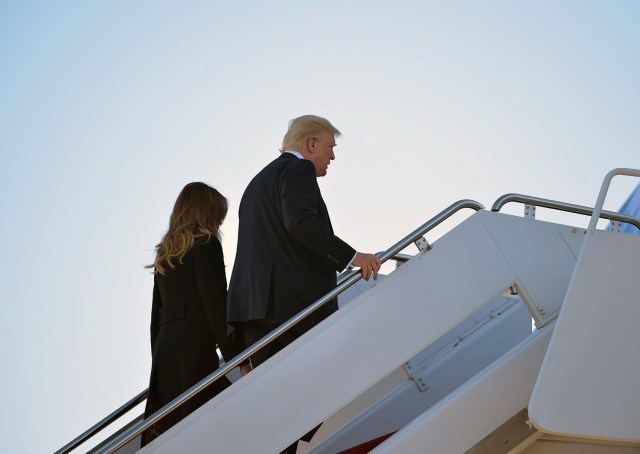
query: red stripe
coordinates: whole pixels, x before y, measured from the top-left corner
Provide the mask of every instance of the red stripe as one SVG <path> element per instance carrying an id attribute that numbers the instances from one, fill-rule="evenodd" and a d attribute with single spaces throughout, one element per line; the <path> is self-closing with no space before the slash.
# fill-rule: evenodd
<path id="1" fill-rule="evenodd" d="M 397 432 L 395 431 L 390 433 L 358 445 L 353 447 L 346 450 L 341 451 L 336 454 L 363 454 L 368 453 L 387 439 Z"/>

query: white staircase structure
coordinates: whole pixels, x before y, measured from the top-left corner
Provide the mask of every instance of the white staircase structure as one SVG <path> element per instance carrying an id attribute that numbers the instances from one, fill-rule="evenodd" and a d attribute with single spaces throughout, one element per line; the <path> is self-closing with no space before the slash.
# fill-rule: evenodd
<path id="1" fill-rule="evenodd" d="M 609 180 L 619 173 L 640 176 L 640 171 L 618 169 L 608 174 L 588 230 L 483 210 L 477 212 L 373 286 L 361 288 L 340 310 L 142 449 L 141 453 L 277 453 L 322 422 L 311 443 L 299 442 L 298 453 L 374 452 L 379 453 L 640 453 L 640 337 L 640 235 L 594 230 L 597 218 L 616 216 L 601 209 Z M 359 449 L 360 444 L 391 433 L 379 446 Z M 113 452 L 114 442 L 99 452 Z"/>

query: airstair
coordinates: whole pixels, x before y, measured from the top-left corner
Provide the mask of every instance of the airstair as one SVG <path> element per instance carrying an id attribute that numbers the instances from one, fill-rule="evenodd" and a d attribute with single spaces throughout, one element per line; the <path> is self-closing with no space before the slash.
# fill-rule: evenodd
<path id="1" fill-rule="evenodd" d="M 501 197 L 489 211 L 470 199 L 457 202 L 380 255 L 382 260 L 394 259 L 402 265 L 377 283 L 364 283 L 354 271 L 344 276 L 339 287 L 253 347 L 261 347 L 335 296 L 345 291 L 340 310 L 231 386 L 140 451 L 144 453 L 209 452 L 240 453 L 277 453 L 320 424 L 311 442 L 299 442 L 298 453 L 533 453 L 613 453 L 640 452 L 640 392 L 636 385 L 640 371 L 640 332 L 635 325 L 640 318 L 640 235 L 595 229 L 599 218 L 640 226 L 640 220 L 626 215 L 601 210 L 610 181 L 616 175 L 640 176 L 640 170 L 616 169 L 607 174 L 595 208 L 512 194 Z M 136 452 L 140 432 L 219 376 L 232 372 L 253 350 L 248 349 L 144 422 L 137 419 L 91 452 Z M 588 229 L 535 220 L 535 206 L 592 215 Z M 462 208 L 476 211 L 430 245 L 424 235 Z M 59 451 L 69 452 L 144 397 L 144 392 Z M 525 204 L 525 217 L 499 213 L 502 205 L 514 202 Z M 410 257 L 400 252 L 414 242 L 421 252 Z"/>

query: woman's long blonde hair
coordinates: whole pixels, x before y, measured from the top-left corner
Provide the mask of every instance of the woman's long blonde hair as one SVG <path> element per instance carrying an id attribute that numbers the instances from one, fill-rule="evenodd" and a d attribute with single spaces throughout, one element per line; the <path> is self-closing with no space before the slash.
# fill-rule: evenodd
<path id="1" fill-rule="evenodd" d="M 146 267 L 154 269 L 154 273 L 166 274 L 168 265 L 172 269 L 176 267 L 176 263 L 181 264 L 185 255 L 193 246 L 196 238 L 205 236 L 209 237 L 214 236 L 220 239 L 220 233 L 219 228 L 226 216 L 228 209 L 227 199 L 215 189 L 201 182 L 194 182 L 186 185 L 180 193 L 176 201 L 170 218 L 168 231 L 156 247 L 156 257 L 153 264 Z"/>

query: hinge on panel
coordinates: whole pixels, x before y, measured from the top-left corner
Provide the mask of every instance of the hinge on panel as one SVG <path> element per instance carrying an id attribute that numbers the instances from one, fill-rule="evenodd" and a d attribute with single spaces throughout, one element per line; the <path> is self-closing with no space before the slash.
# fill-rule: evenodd
<path id="1" fill-rule="evenodd" d="M 432 247 L 428 242 L 424 236 L 421 237 L 413 243 L 417 246 L 420 251 L 427 251 L 431 249 Z"/>
<path id="2" fill-rule="evenodd" d="M 620 233 L 622 230 L 622 224 L 620 221 L 616 221 L 612 220 L 610 221 L 609 230 L 613 232 Z"/>
<path id="3" fill-rule="evenodd" d="M 410 361 L 404 363 L 403 367 L 408 376 L 416 385 L 421 392 L 427 390 L 428 386 L 423 376 L 420 374 L 421 372 L 420 368 L 410 360 Z"/>
<path id="4" fill-rule="evenodd" d="M 527 218 L 535 219 L 536 206 L 534 205 L 525 204 L 524 207 L 524 217 Z"/>

